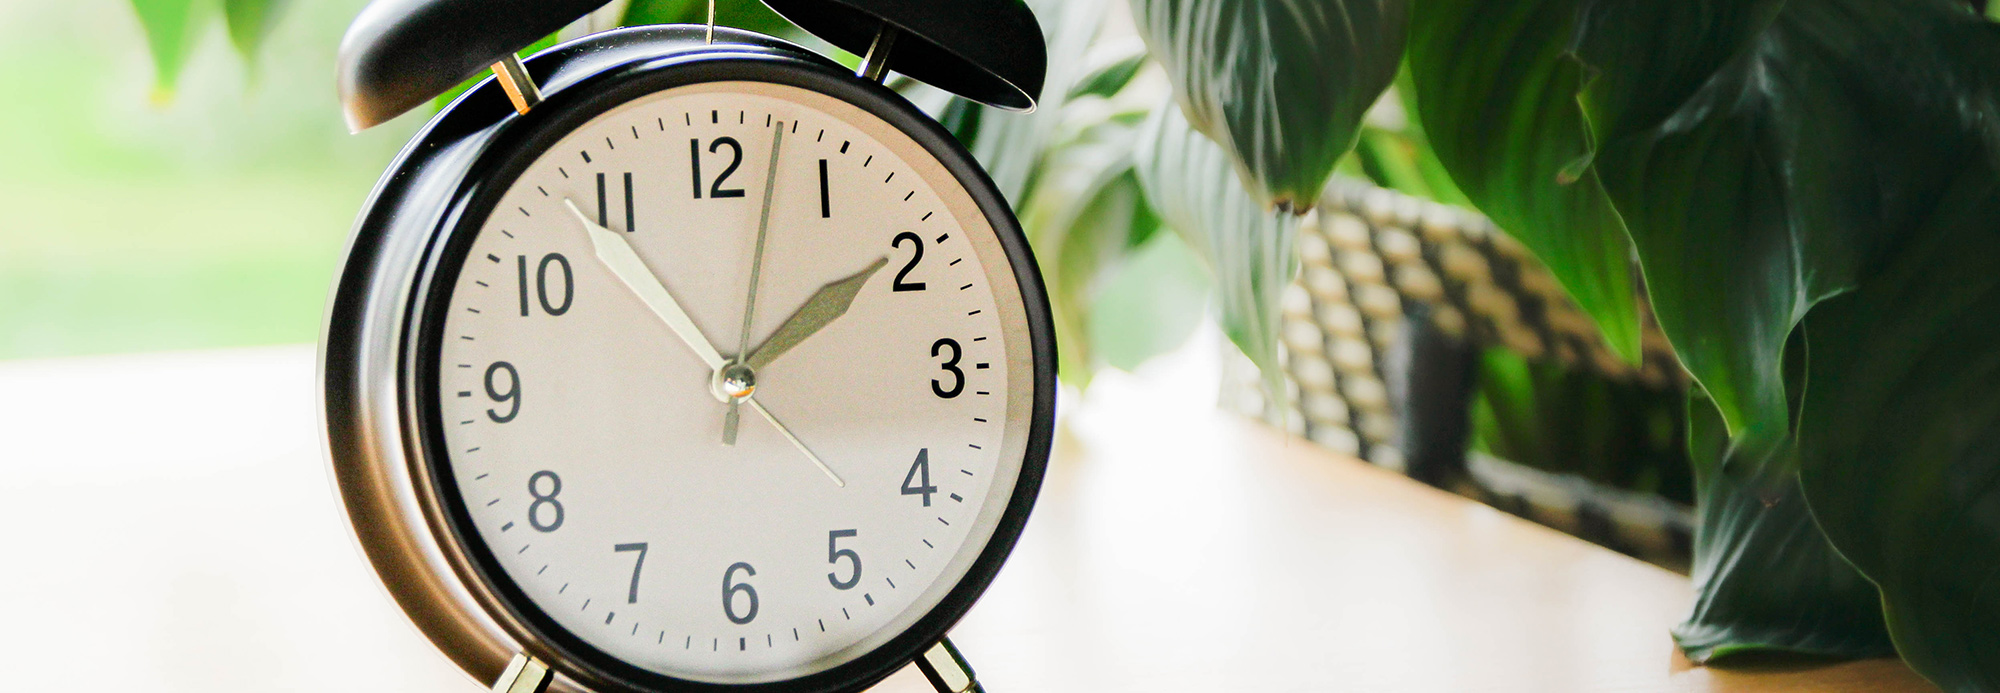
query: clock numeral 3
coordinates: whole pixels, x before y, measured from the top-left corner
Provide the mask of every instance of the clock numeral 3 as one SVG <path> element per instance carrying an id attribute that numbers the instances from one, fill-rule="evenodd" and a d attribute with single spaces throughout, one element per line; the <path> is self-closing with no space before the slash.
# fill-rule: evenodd
<path id="1" fill-rule="evenodd" d="M 901 490 L 902 495 L 921 495 L 923 507 L 931 506 L 931 496 L 937 492 L 937 488 L 931 484 L 928 457 L 928 448 L 921 449 L 902 483 Z M 911 484 L 915 481 L 916 485 Z"/>
<path id="2" fill-rule="evenodd" d="M 923 240 L 913 232 L 906 231 L 898 234 L 892 241 L 892 247 L 901 247 L 906 239 L 914 244 L 914 252 L 907 264 L 897 273 L 891 286 L 894 292 L 917 291 L 923 291 L 926 287 L 925 282 L 911 282 L 905 281 L 906 276 L 917 267 L 923 256 Z"/>
<path id="3" fill-rule="evenodd" d="M 723 182 L 737 170 L 742 160 L 742 147 L 734 138 L 728 137 L 714 139 L 708 148 L 709 153 L 717 153 L 722 146 L 731 149 L 731 161 L 712 182 L 707 195 L 712 198 L 737 198 L 744 197 L 744 191 L 739 188 L 721 188 Z M 701 167 L 701 149 L 698 139 L 690 139 L 690 154 L 694 199 L 703 198 Z"/>
<path id="4" fill-rule="evenodd" d="M 741 583 L 735 582 L 735 573 L 739 570 L 743 571 L 746 577 L 754 577 L 757 571 L 747 562 L 736 562 L 726 569 L 723 582 L 722 604 L 726 617 L 734 624 L 747 624 L 754 620 L 758 611 L 758 597 L 754 588 L 746 582 Z M 736 613 L 734 596 L 740 592 L 747 596 L 748 603 L 746 612 L 740 616 Z"/>
<path id="5" fill-rule="evenodd" d="M 840 590 L 849 590 L 857 585 L 862 575 L 862 565 L 858 554 L 852 549 L 840 549 L 837 542 L 840 538 L 857 537 L 858 530 L 849 529 L 847 530 L 833 530 L 829 532 L 829 564 L 836 564 L 844 558 L 852 562 L 853 569 L 849 578 L 844 581 L 838 578 L 836 572 L 830 572 L 826 575 L 833 587 Z"/>
<path id="6" fill-rule="evenodd" d="M 495 403 L 507 403 L 511 406 L 506 414 L 499 413 L 496 408 L 490 408 L 487 412 L 490 419 L 497 423 L 506 423 L 514 420 L 520 411 L 521 403 L 521 384 L 519 375 L 514 366 L 504 361 L 496 361 L 485 372 L 484 383 L 485 391 Z M 503 392 L 496 387 L 496 374 L 503 371 L 507 374 L 507 390 Z"/>
<path id="7" fill-rule="evenodd" d="M 648 544 L 644 542 L 620 544 L 614 545 L 614 552 L 631 552 L 636 551 L 638 554 L 634 564 L 628 592 L 628 603 L 636 603 L 641 572 L 646 555 Z"/>
<path id="8" fill-rule="evenodd" d="M 954 376 L 953 384 L 948 388 L 944 387 L 938 379 L 931 379 L 931 387 L 936 396 L 947 399 L 955 398 L 963 391 L 965 383 L 965 374 L 958 366 L 962 356 L 961 346 L 954 339 L 945 338 L 935 341 L 930 351 L 932 357 L 938 357 L 942 351 L 948 349 L 950 354 L 940 368 Z"/>
<path id="9" fill-rule="evenodd" d="M 543 470 L 534 473 L 529 480 L 528 489 L 533 500 L 528 508 L 527 519 L 530 525 L 538 531 L 546 533 L 555 531 L 561 527 L 565 518 L 565 510 L 560 501 L 556 499 L 562 488 L 562 483 L 558 475 L 551 471 Z M 542 520 L 545 506 L 553 517 L 546 523 Z M 549 489 L 546 494 L 541 492 L 542 485 Z M 546 479 L 548 484 L 539 483 Z"/>
<path id="10" fill-rule="evenodd" d="M 565 314 L 573 304 L 574 278 L 570 262 L 561 253 L 549 253 L 539 261 L 535 274 L 535 293 L 542 310 L 553 317 Z M 527 259 L 526 255 L 518 255 L 517 260 L 520 315 L 524 317 L 531 315 L 529 296 Z M 552 264 L 559 270 L 561 280 L 560 303 L 551 301 L 549 286 L 549 275 Z"/>

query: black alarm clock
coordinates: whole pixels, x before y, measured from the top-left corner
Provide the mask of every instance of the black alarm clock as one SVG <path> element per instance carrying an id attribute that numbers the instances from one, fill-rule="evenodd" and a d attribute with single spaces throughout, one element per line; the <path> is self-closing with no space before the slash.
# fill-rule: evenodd
<path id="1" fill-rule="evenodd" d="M 1037 267 L 1012 211 L 974 159 L 939 125 L 880 82 L 888 70 L 998 108 L 1032 109 L 1046 70 L 1042 34 L 1020 0 L 767 0 L 772 9 L 832 44 L 866 57 L 859 72 L 773 37 L 712 26 L 643 26 L 590 35 L 518 60 L 514 53 L 605 1 L 379 0 L 362 11 L 341 46 L 339 83 L 350 126 L 363 129 L 420 105 L 489 67 L 495 73 L 436 114 L 390 166 L 360 213 L 328 311 L 319 364 L 327 445 L 345 510 L 364 552 L 394 599 L 427 637 L 469 675 L 499 691 L 857 691 L 914 661 L 943 690 L 978 688 L 945 635 L 985 589 L 1016 542 L 1035 500 L 1049 452 L 1056 389 L 1054 333 Z"/>

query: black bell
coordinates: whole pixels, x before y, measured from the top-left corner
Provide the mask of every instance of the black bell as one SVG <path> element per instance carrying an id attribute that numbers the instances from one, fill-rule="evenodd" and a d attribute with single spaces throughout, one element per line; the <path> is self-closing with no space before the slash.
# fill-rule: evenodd
<path id="1" fill-rule="evenodd" d="M 888 69 L 974 101 L 1005 109 L 1025 111 L 1033 109 L 1045 79 L 1047 54 L 1042 33 L 1034 15 L 1022 0 L 764 0 L 765 4 L 801 28 L 838 47 L 858 55 L 866 55 L 885 23 L 895 28 L 899 34 L 888 57 Z"/>

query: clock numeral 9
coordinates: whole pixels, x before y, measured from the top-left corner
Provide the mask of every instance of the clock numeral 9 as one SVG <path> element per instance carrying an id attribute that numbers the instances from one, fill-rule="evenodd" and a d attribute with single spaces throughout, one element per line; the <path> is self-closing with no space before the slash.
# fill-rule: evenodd
<path id="1" fill-rule="evenodd" d="M 941 352 L 948 349 L 950 354 L 940 368 L 953 375 L 953 384 L 947 389 L 938 379 L 932 379 L 931 386 L 934 393 L 937 397 L 948 399 L 957 397 L 963 391 L 965 383 L 965 374 L 958 366 L 962 356 L 962 349 L 954 339 L 944 338 L 933 343 L 930 352 L 932 357 L 938 357 Z"/>
<path id="2" fill-rule="evenodd" d="M 931 506 L 931 496 L 937 492 L 937 487 L 931 484 L 928 457 L 928 448 L 921 449 L 902 483 L 901 488 L 902 495 L 921 495 L 923 507 Z"/>
<path id="3" fill-rule="evenodd" d="M 535 275 L 535 290 L 541 309 L 551 316 L 561 316 L 569 310 L 573 302 L 574 282 L 573 273 L 569 261 L 561 253 L 549 253 L 540 260 Z M 524 317 L 531 315 L 531 307 L 529 299 L 528 260 L 525 255 L 518 255 L 517 262 L 520 315 Z M 549 272 L 552 264 L 556 266 L 561 276 L 561 300 L 559 304 L 550 301 Z"/>
<path id="4" fill-rule="evenodd" d="M 914 252 L 907 264 L 897 273 L 892 284 L 892 291 L 896 292 L 917 291 L 924 291 L 927 285 L 923 282 L 911 282 L 905 281 L 906 276 L 917 267 L 923 256 L 923 240 L 913 232 L 905 231 L 900 233 L 892 239 L 892 248 L 900 248 L 906 240 L 913 244 Z"/>
<path id="5" fill-rule="evenodd" d="M 732 153 L 730 162 L 711 184 L 708 194 L 710 198 L 737 198 L 744 197 L 744 191 L 739 188 L 726 189 L 721 187 L 724 181 L 736 171 L 742 160 L 742 147 L 734 138 L 728 137 L 714 139 L 708 149 L 709 153 L 717 153 L 721 147 L 728 147 Z M 701 169 L 701 148 L 698 139 L 690 139 L 690 153 L 694 199 L 701 199 L 703 195 Z"/>
<path id="6" fill-rule="evenodd" d="M 521 384 L 519 375 L 514 366 L 504 361 L 496 361 L 485 371 L 484 384 L 485 390 L 491 400 L 497 403 L 506 403 L 510 406 L 509 411 L 504 414 L 499 413 L 496 408 L 490 408 L 487 412 L 490 419 L 497 423 L 506 423 L 512 421 L 519 414 L 521 405 Z M 503 392 L 496 387 L 496 373 L 506 372 L 507 389 Z"/>
<path id="7" fill-rule="evenodd" d="M 531 527 L 543 533 L 553 532 L 561 527 L 565 518 L 564 506 L 556 498 L 562 488 L 562 483 L 558 475 L 552 471 L 542 470 L 531 475 L 528 484 L 528 490 L 533 500 L 528 508 L 527 519 Z M 551 511 L 552 519 L 545 523 L 542 519 L 545 507 Z M 547 486 L 547 494 L 541 492 L 541 486 Z M 542 480 L 547 480 L 548 484 L 541 484 Z"/>
<path id="8" fill-rule="evenodd" d="M 862 564 L 858 555 L 853 549 L 840 549 L 837 542 L 840 538 L 857 537 L 857 530 L 850 529 L 846 530 L 833 530 L 829 532 L 829 564 L 837 564 L 842 557 L 851 561 L 853 569 L 850 577 L 844 581 L 838 578 L 836 572 L 830 572 L 826 575 L 833 587 L 839 590 L 849 590 L 857 585 L 862 575 Z"/>
<path id="9" fill-rule="evenodd" d="M 754 577 L 757 571 L 747 562 L 736 562 L 726 569 L 723 582 L 722 605 L 726 616 L 733 624 L 749 624 L 756 617 L 758 609 L 758 597 L 754 588 L 746 582 L 741 583 L 735 582 L 735 573 L 740 570 L 744 572 L 746 577 Z M 736 613 L 734 596 L 740 592 L 747 596 L 748 604 L 745 614 L 741 616 Z"/>

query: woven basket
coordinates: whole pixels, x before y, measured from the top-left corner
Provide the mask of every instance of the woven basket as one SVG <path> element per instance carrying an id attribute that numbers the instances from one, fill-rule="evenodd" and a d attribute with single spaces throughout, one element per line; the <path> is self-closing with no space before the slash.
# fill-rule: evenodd
<path id="1" fill-rule="evenodd" d="M 1641 364 L 1629 365 L 1608 349 L 1595 326 L 1524 247 L 1477 214 L 1360 183 L 1340 181 L 1329 187 L 1316 211 L 1306 217 L 1299 233 L 1300 274 L 1283 296 L 1280 357 L 1286 391 L 1281 405 L 1264 396 L 1254 366 L 1237 354 L 1224 369 L 1223 407 L 1264 419 L 1323 446 L 1395 470 L 1552 527 L 1674 569 L 1686 570 L 1692 529 L 1692 510 L 1681 504 L 1485 456 L 1466 454 L 1465 406 L 1471 384 L 1466 355 L 1485 347 L 1504 347 L 1530 359 L 1591 371 L 1607 379 L 1663 389 L 1686 389 L 1686 380 L 1663 335 L 1646 315 Z"/>

